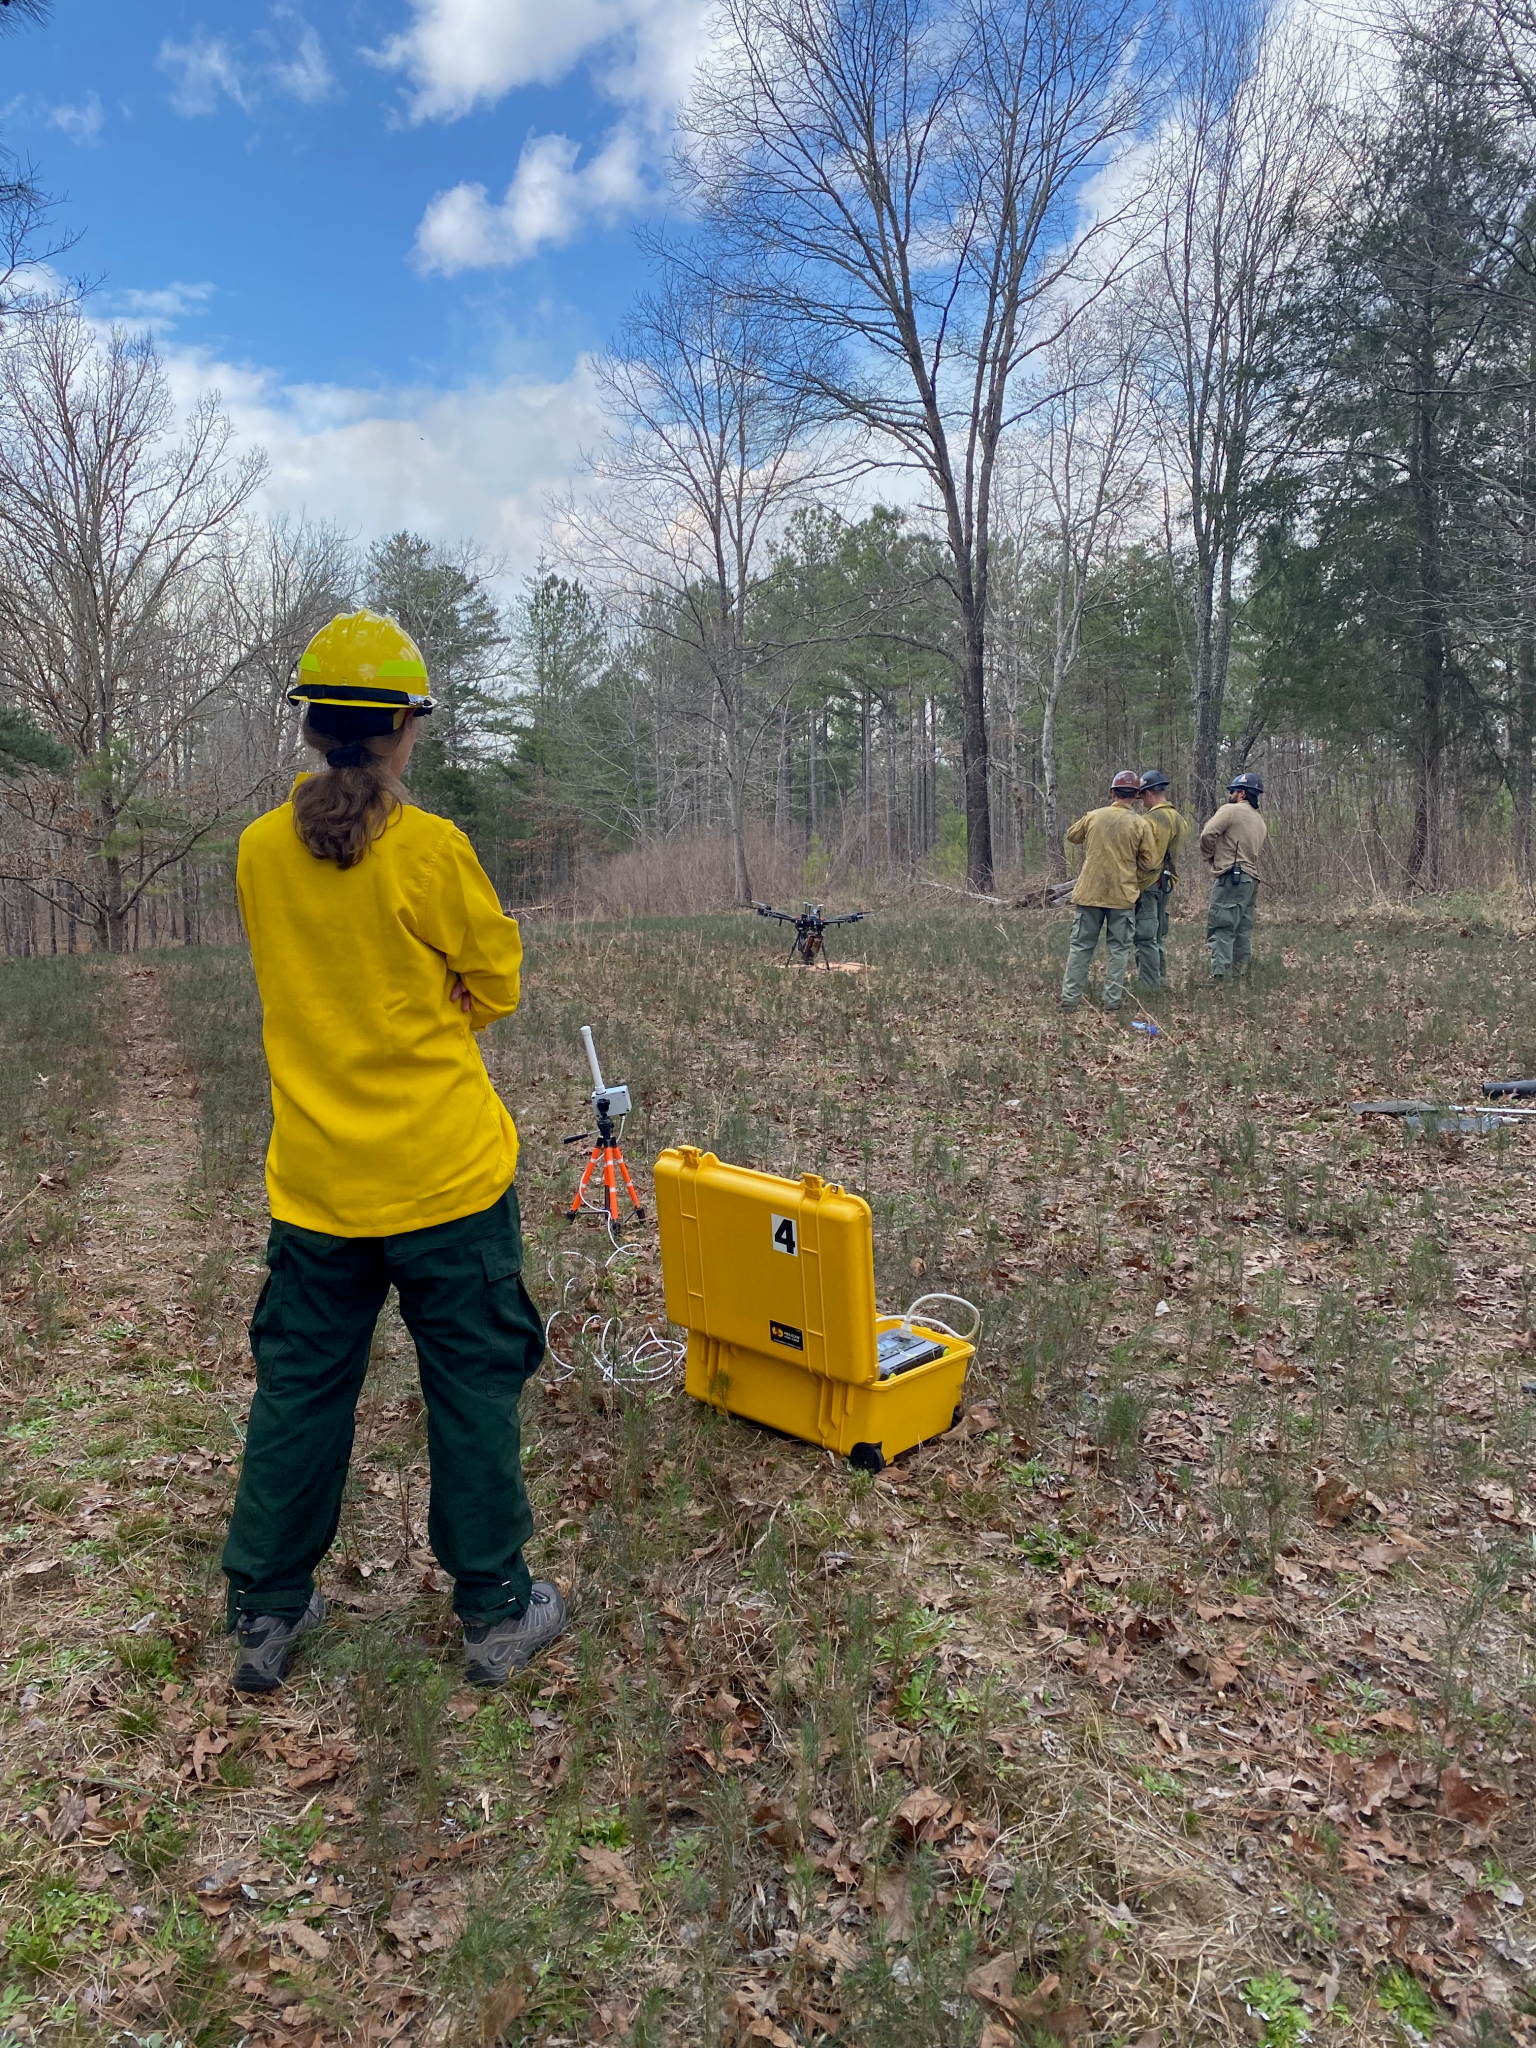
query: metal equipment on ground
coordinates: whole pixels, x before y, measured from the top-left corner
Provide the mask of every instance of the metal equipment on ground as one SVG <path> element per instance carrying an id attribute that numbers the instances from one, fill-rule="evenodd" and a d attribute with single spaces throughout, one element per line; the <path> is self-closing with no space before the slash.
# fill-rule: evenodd
<path id="1" fill-rule="evenodd" d="M 980 1319 L 964 1337 L 933 1316 L 915 1316 L 924 1304 L 956 1297 L 922 1296 L 904 1316 L 878 1314 L 875 1303 L 871 1211 L 861 1199 L 811 1173 L 796 1181 L 732 1166 L 691 1146 L 664 1150 L 654 1169 L 667 1316 L 687 1331 L 686 1389 L 695 1398 L 838 1453 L 870 1471 L 954 1425 Z"/>
<path id="2" fill-rule="evenodd" d="M 583 1025 L 580 1034 L 594 1085 L 590 1099 L 598 1122 L 596 1134 L 580 1132 L 562 1141 L 569 1146 L 593 1139 L 592 1147 L 566 1219 L 573 1222 L 583 1207 L 597 1207 L 584 1201 L 586 1190 L 599 1166 L 602 1170 L 603 1196 L 601 1211 L 606 1214 L 610 1229 L 618 1229 L 621 1221 L 617 1185 L 621 1177 L 637 1220 L 643 1220 L 643 1212 L 619 1144 L 623 1120 L 631 1111 L 630 1093 L 627 1084 L 608 1085 L 603 1080 L 590 1026 Z"/>

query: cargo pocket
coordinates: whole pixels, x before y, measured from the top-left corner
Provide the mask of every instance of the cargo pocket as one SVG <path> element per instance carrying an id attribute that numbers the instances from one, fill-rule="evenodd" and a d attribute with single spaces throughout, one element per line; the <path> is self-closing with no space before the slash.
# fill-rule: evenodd
<path id="1" fill-rule="evenodd" d="M 545 1350 L 543 1321 L 523 1284 L 521 1247 L 512 1248 L 500 1243 L 481 1247 L 485 1273 L 485 1317 L 488 1386 L 493 1390 L 503 1387 L 519 1389 L 540 1365 Z"/>

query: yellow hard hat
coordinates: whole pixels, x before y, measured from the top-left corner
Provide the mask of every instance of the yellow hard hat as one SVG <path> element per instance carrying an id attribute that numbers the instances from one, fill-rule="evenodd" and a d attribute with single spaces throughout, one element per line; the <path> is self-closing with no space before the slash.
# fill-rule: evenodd
<path id="1" fill-rule="evenodd" d="M 286 699 L 296 706 L 321 705 L 396 713 L 393 723 L 397 729 L 408 716 L 426 716 L 433 710 L 425 663 L 415 642 L 392 620 L 365 609 L 338 616 L 314 635 L 299 660 Z"/>

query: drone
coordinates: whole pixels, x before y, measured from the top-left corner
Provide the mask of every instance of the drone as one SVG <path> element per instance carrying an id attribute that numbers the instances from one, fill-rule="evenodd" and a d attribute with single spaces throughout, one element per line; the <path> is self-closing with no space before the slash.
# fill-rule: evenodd
<path id="1" fill-rule="evenodd" d="M 793 925 L 795 937 L 785 963 L 813 969 L 818 963 L 825 967 L 830 965 L 826 957 L 824 935 L 830 927 L 861 921 L 867 914 L 861 911 L 832 917 L 825 917 L 822 905 L 805 904 L 800 914 L 779 910 L 766 903 L 756 903 L 754 907 L 758 915 Z"/>

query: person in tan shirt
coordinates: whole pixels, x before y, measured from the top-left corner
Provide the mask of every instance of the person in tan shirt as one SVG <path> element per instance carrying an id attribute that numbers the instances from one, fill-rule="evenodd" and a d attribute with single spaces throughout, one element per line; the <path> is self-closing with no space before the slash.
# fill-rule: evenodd
<path id="1" fill-rule="evenodd" d="M 1251 961 L 1251 939 L 1267 829 L 1258 809 L 1264 786 L 1258 775 L 1245 773 L 1234 778 L 1228 789 L 1229 801 L 1217 809 L 1201 832 L 1200 849 L 1213 873 L 1207 920 L 1207 938 L 1213 981 L 1219 988 L 1230 978 L 1247 972 Z"/>
<path id="2" fill-rule="evenodd" d="M 1111 781 L 1111 803 L 1079 817 L 1065 835 L 1066 844 L 1083 846 L 1083 859 L 1071 899 L 1076 908 L 1060 999 L 1062 1008 L 1071 1012 L 1080 1006 L 1101 930 L 1105 936 L 1108 962 L 1102 997 L 1103 1007 L 1113 1012 L 1121 1007 L 1134 944 L 1135 908 L 1140 890 L 1139 874 L 1158 857 L 1157 839 L 1140 808 L 1141 779 L 1132 771 L 1120 770 Z"/>

